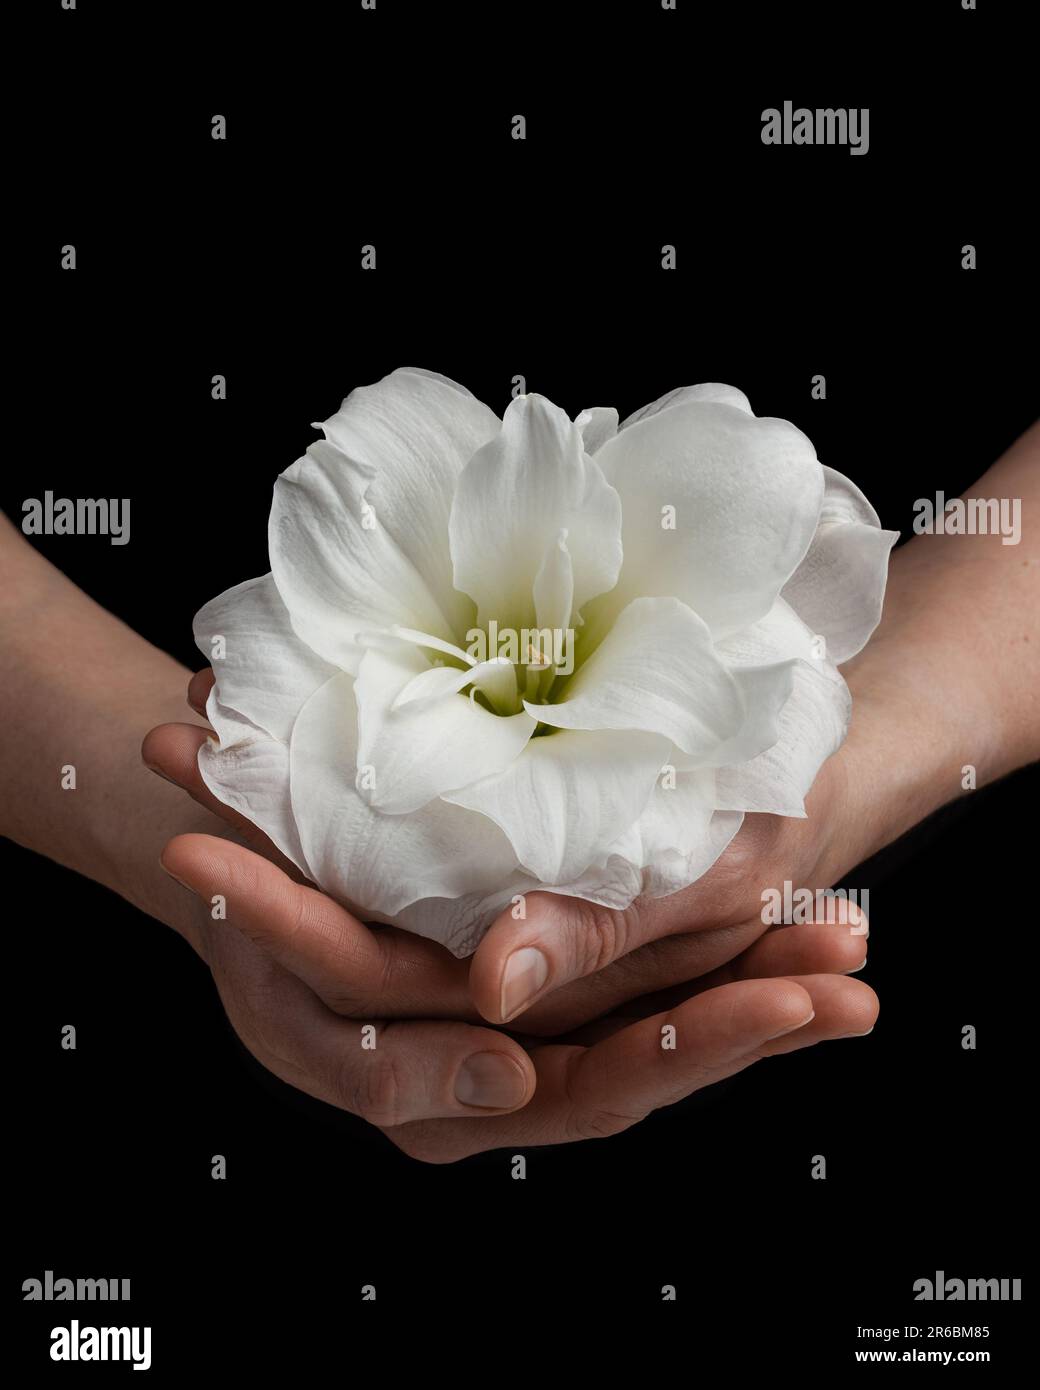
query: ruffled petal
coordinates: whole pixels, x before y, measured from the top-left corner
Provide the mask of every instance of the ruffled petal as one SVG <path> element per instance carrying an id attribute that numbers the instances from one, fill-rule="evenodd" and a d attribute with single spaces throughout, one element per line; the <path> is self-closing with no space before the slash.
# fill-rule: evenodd
<path id="1" fill-rule="evenodd" d="M 544 560 L 546 541 L 565 528 L 573 572 L 575 608 L 614 585 L 621 565 L 621 507 L 616 493 L 605 481 L 597 464 L 583 450 L 581 432 L 564 413 L 543 397 L 533 395 L 514 399 L 506 411 L 501 432 L 472 457 L 459 480 L 451 512 L 450 533 L 455 585 L 477 602 L 482 627 L 494 618 L 502 627 L 529 628 L 535 623 L 534 584 Z"/>
<path id="2" fill-rule="evenodd" d="M 627 417 L 620 426 L 622 430 L 644 419 L 672 406 L 693 403 L 718 403 L 731 405 L 749 415 L 753 414 L 748 397 L 738 389 L 721 383 L 702 383 L 692 386 L 677 388 L 651 403 L 637 410 Z"/>
<path id="3" fill-rule="evenodd" d="M 295 633 L 271 574 L 235 586 L 203 606 L 195 616 L 193 627 L 197 646 L 212 664 L 216 679 L 216 696 L 221 706 L 240 715 L 276 739 L 287 741 L 298 711 L 313 691 L 333 674 L 335 669 L 315 654 Z"/>
<path id="4" fill-rule="evenodd" d="M 525 712 L 503 717 L 492 713 L 467 696 L 448 691 L 429 698 L 394 704 L 409 685 L 432 666 L 421 650 L 406 642 L 395 642 L 369 647 L 361 663 L 354 692 L 358 710 L 358 748 L 359 792 L 372 807 L 390 814 L 411 813 L 442 794 L 501 771 L 514 761 L 533 733 L 537 722 Z"/>
<path id="5" fill-rule="evenodd" d="M 547 628 L 552 632 L 565 632 L 570 629 L 574 603 L 574 583 L 573 566 L 567 544 L 567 533 L 565 529 L 547 546 L 542 564 L 534 580 L 533 591 L 537 628 Z"/>
<path id="6" fill-rule="evenodd" d="M 813 631 L 826 639 L 829 658 L 838 665 L 860 652 L 881 619 L 890 552 L 900 533 L 882 529 L 875 510 L 854 482 L 824 465 L 825 491 L 818 527 L 805 557 L 783 589 L 783 597 Z"/>
<path id="7" fill-rule="evenodd" d="M 388 815 L 372 809 L 355 790 L 356 715 L 351 678 L 339 674 L 316 691 L 298 716 L 290 747 L 292 807 L 312 877 L 320 887 L 365 918 L 396 922 L 449 944 L 472 930 L 474 923 L 487 927 L 503 892 L 507 897 L 513 882 L 526 882 L 507 839 L 489 819 L 438 800 L 408 816 Z M 426 899 L 442 900 L 441 904 L 405 913 L 405 909 Z"/>
<path id="8" fill-rule="evenodd" d="M 287 745 L 221 705 L 214 687 L 209 696 L 206 713 L 221 742 L 207 740 L 198 751 L 198 767 L 205 785 L 219 801 L 242 815 L 262 830 L 282 852 L 308 877 L 314 878 L 303 850 L 290 798 L 289 773 L 289 751 Z"/>
<path id="9" fill-rule="evenodd" d="M 793 658 L 791 695 L 777 715 L 777 739 L 770 748 L 748 761 L 717 769 L 717 807 L 724 809 L 804 817 L 804 799 L 824 761 L 842 745 L 851 713 L 851 696 L 835 665 L 817 650 L 815 636 L 782 598 L 767 618 L 742 633 L 719 644 L 720 654 L 732 665 L 753 668 L 753 664 Z"/>
<path id="10" fill-rule="evenodd" d="M 355 638 L 359 630 L 399 625 L 419 629 L 451 642 L 472 621 L 473 605 L 453 589 L 448 538 L 448 516 L 456 482 L 470 456 L 499 429 L 498 417 L 453 382 L 426 372 L 405 369 L 352 393 L 325 426 L 328 439 L 317 443 L 277 480 L 269 527 L 269 549 L 274 578 L 297 633 L 325 660 L 342 670 L 357 671 L 361 653 Z"/>
<path id="11" fill-rule="evenodd" d="M 329 442 L 318 442 L 276 481 L 269 528 L 269 552 L 274 578 L 296 633 L 325 660 L 339 669 L 356 672 L 362 654 L 358 633 L 398 625 L 419 629 L 450 642 L 454 635 L 433 594 L 366 501 L 367 476 Z"/>
<path id="12" fill-rule="evenodd" d="M 545 885 L 565 884 L 578 878 L 639 817 L 669 750 L 668 741 L 655 734 L 605 731 L 593 732 L 565 730 L 531 739 L 520 756 L 502 772 L 446 795 L 444 799 L 482 813 L 500 826 L 510 840 L 521 864 Z"/>
<path id="13" fill-rule="evenodd" d="M 601 446 L 616 435 L 618 428 L 618 411 L 612 407 L 593 407 L 582 411 L 576 418 L 574 423 L 582 433 L 584 450 L 589 456 L 594 455 Z"/>
<path id="14" fill-rule="evenodd" d="M 640 730 L 664 736 L 690 754 L 707 754 L 740 731 L 745 712 L 738 685 L 715 654 L 706 624 L 685 604 L 674 598 L 641 598 L 630 603 L 597 649 L 569 680 L 558 703 L 524 706 L 542 722 L 561 729 Z"/>
<path id="15" fill-rule="evenodd" d="M 641 595 L 678 597 L 701 616 L 718 638 L 763 618 L 805 554 L 815 532 L 823 496 L 823 475 L 810 441 L 788 421 L 755 418 L 733 404 L 694 401 L 669 405 L 628 426 L 599 450 L 596 460 L 622 500 L 624 566 L 616 589 L 595 602 L 585 621 L 601 632 L 626 603 Z"/>
<path id="16" fill-rule="evenodd" d="M 779 737 L 779 717 L 793 690 L 795 659 L 760 666 L 730 667 L 729 671 L 740 691 L 745 715 L 740 727 L 734 736 L 699 757 L 693 765 L 699 768 L 717 768 L 748 760 L 772 747 Z"/>
<path id="17" fill-rule="evenodd" d="M 501 419 L 462 385 L 445 376 L 418 368 L 401 368 L 371 386 L 355 389 L 343 402 L 338 412 L 321 425 L 328 439 L 371 477 L 366 498 L 400 552 L 409 560 L 435 599 L 449 626 L 461 635 L 472 619 L 472 604 L 455 589 L 447 531 L 452 501 L 461 471 L 477 449 L 499 434 Z"/>
<path id="18" fill-rule="evenodd" d="M 738 831 L 743 821 L 742 813 L 716 808 L 716 774 L 710 770 L 675 772 L 672 778 L 660 778 L 636 826 L 641 839 L 641 862 L 643 866 L 643 892 L 652 897 L 666 896 L 683 889 L 700 877 L 714 864 Z"/>

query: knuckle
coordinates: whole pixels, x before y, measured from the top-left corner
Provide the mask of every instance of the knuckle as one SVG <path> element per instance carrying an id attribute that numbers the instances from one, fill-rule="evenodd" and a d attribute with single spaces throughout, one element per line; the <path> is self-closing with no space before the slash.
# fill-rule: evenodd
<path id="1" fill-rule="evenodd" d="M 375 993 L 378 1000 L 384 1005 L 395 994 L 397 987 L 397 954 L 385 936 L 376 937 L 381 950 L 381 955 L 378 966 Z"/>
<path id="2" fill-rule="evenodd" d="M 279 890 L 278 917 L 282 925 L 280 933 L 284 946 L 291 950 L 295 949 L 307 930 L 308 916 L 308 895 L 300 890 L 297 886 L 286 880 Z"/>
<path id="3" fill-rule="evenodd" d="M 630 933 L 628 913 L 589 903 L 583 905 L 580 918 L 576 944 L 576 964 L 580 973 L 588 975 L 597 973 L 625 953 Z"/>
<path id="4" fill-rule="evenodd" d="M 382 1017 L 395 1011 L 395 994 L 398 989 L 398 970 L 395 952 L 378 938 L 378 957 L 373 961 L 371 956 L 336 945 L 332 972 L 335 976 L 322 991 L 322 996 L 328 1006 L 341 1015 L 365 1018 Z"/>
<path id="5" fill-rule="evenodd" d="M 601 1105 L 588 1103 L 581 1098 L 579 1076 L 583 1054 L 582 1050 L 576 1050 L 565 1068 L 563 1076 L 563 1088 L 567 1103 L 567 1113 L 564 1128 L 567 1141 L 612 1137 L 645 1118 L 639 1114 L 633 1115 L 611 1110 Z"/>
<path id="6" fill-rule="evenodd" d="M 393 1128 L 409 1118 L 406 1112 L 406 1085 L 399 1059 L 391 1051 L 380 1052 L 378 1045 L 373 1051 L 363 1053 L 360 1071 L 356 1067 L 356 1058 L 351 1060 L 349 1072 L 341 1088 L 347 1096 L 346 1108 L 378 1128 Z"/>

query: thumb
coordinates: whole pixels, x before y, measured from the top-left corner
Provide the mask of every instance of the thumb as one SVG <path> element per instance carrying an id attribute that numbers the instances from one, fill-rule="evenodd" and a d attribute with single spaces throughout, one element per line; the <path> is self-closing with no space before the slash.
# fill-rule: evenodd
<path id="1" fill-rule="evenodd" d="M 595 974 L 615 960 L 651 940 L 679 927 L 636 905 L 619 912 L 576 898 L 536 891 L 524 897 L 524 917 L 517 919 L 512 908 L 504 911 L 484 935 L 471 961 L 469 984 L 472 1001 L 482 1016 L 490 1022 L 504 1023 L 526 1010 L 541 996 L 573 980 Z"/>

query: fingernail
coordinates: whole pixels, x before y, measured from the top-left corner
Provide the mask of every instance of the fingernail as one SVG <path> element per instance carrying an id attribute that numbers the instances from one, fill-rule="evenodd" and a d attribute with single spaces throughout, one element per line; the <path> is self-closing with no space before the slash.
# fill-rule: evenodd
<path id="1" fill-rule="evenodd" d="M 808 1016 L 799 1022 L 785 1028 L 776 1034 L 770 1036 L 764 1041 L 770 1041 L 783 1036 L 804 1027 L 812 1021 L 815 1017 L 815 1011 L 812 1011 Z"/>
<path id="2" fill-rule="evenodd" d="M 537 948 L 529 947 L 517 950 L 508 957 L 503 975 L 500 1005 L 500 1012 L 504 1022 L 520 1011 L 536 996 L 548 977 L 549 965 L 545 955 Z"/>
<path id="3" fill-rule="evenodd" d="M 526 1091 L 526 1080 L 520 1068 L 512 1058 L 505 1054 L 494 1052 L 484 1052 L 470 1056 L 460 1067 L 455 1080 L 455 1097 L 461 1104 L 474 1107 L 501 1109 L 512 1108 L 520 1104 Z"/>
<path id="4" fill-rule="evenodd" d="M 874 1031 L 874 1025 L 871 1028 L 862 1032 L 853 1032 L 842 1035 L 838 1035 L 838 1041 L 842 1038 L 863 1037 L 868 1035 Z"/>
<path id="5" fill-rule="evenodd" d="M 867 958 L 865 957 L 860 963 L 860 964 L 845 972 L 846 974 L 857 973 L 863 969 L 864 969 L 867 963 Z"/>

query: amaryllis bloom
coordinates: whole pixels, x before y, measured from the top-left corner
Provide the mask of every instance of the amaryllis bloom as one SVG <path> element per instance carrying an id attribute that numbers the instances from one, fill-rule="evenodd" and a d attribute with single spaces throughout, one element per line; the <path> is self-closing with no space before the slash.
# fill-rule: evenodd
<path id="1" fill-rule="evenodd" d="M 623 909 L 637 896 L 674 894 L 710 869 L 751 811 L 798 817 L 817 770 L 845 737 L 851 700 L 837 666 L 860 650 L 879 620 L 894 533 L 881 530 L 874 510 L 853 482 L 818 462 L 810 440 L 789 422 L 755 416 L 741 391 L 714 383 L 676 390 L 619 423 L 616 410 L 597 406 L 572 419 L 541 395 L 519 396 L 500 418 L 458 384 L 431 372 L 404 368 L 348 397 L 304 456 L 277 479 L 269 527 L 270 573 L 227 591 L 196 615 L 195 638 L 217 674 L 207 711 L 217 735 L 200 752 L 200 770 L 212 793 L 255 823 L 318 886 L 368 920 L 393 922 L 467 955 L 502 908 L 537 887 Z"/>

